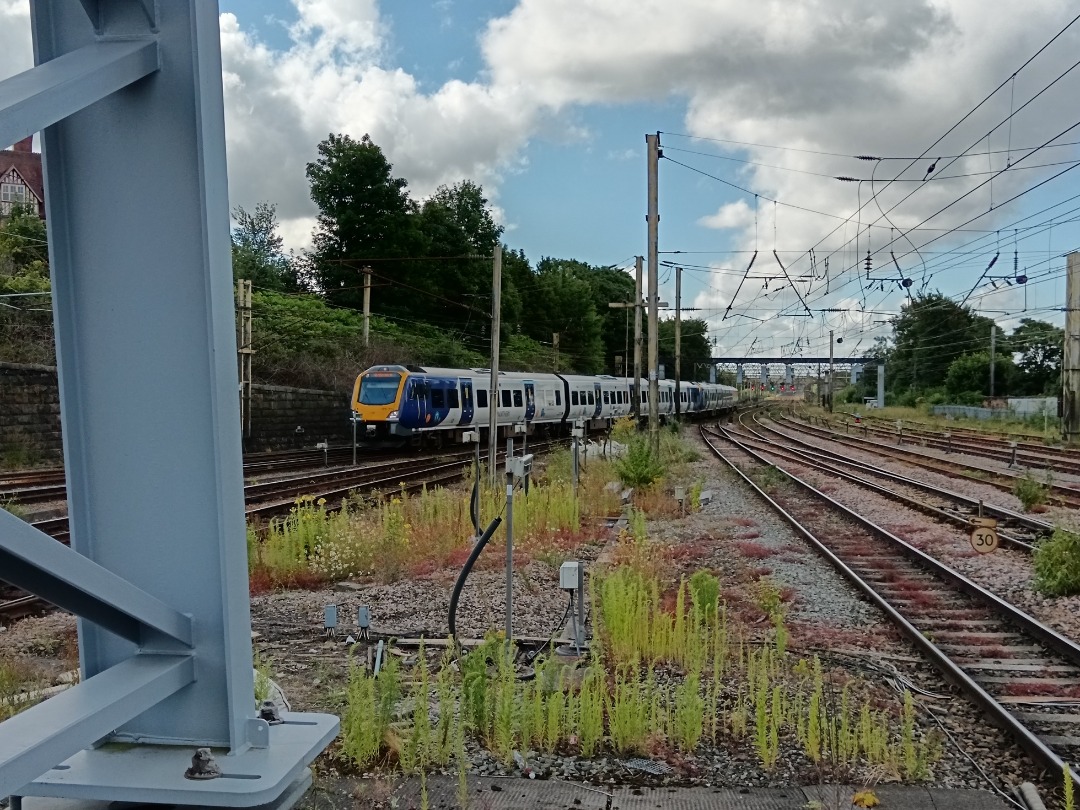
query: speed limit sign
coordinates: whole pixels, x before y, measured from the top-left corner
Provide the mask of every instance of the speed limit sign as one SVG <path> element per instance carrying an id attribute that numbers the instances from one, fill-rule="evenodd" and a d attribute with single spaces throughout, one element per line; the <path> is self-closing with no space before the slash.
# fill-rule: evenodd
<path id="1" fill-rule="evenodd" d="M 992 553 L 999 547 L 999 538 L 994 526 L 984 525 L 978 525 L 973 528 L 970 537 L 970 544 L 975 551 L 983 554 Z"/>

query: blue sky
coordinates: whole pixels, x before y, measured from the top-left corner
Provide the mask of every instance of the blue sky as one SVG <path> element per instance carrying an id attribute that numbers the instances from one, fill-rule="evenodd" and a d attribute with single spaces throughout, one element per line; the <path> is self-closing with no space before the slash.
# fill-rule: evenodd
<path id="1" fill-rule="evenodd" d="M 1080 43 L 1076 24 L 981 106 L 973 108 L 1076 16 L 1067 0 L 1032 0 L 1006 23 L 978 0 L 831 0 L 824 5 L 814 0 L 496 0 L 480 3 L 463 0 L 222 0 L 222 38 L 231 202 L 249 208 L 264 200 L 277 204 L 287 245 L 303 250 L 314 222 L 303 169 L 328 132 L 370 133 L 418 197 L 466 177 L 483 185 L 507 230 L 504 241 L 536 262 L 544 255 L 626 266 L 646 250 L 645 132 L 662 131 L 666 159 L 660 163 L 660 259 L 684 263 L 684 304 L 709 321 L 720 352 L 821 353 L 833 328 L 852 348 L 869 346 L 906 297 L 899 278 L 929 285 L 975 306 L 1010 327 L 1026 316 L 1062 321 L 1064 251 L 1080 247 L 1070 198 L 1080 170 L 1024 192 L 1077 160 L 1076 146 L 1035 147 L 1064 132 L 1055 143 L 1080 141 L 1074 109 L 1079 71 L 1067 72 Z M 0 77 L 22 69 L 29 57 L 26 0 L 0 0 Z M 1012 272 L 1014 228 L 1019 270 L 1033 276 L 1026 288 L 979 276 L 998 253 L 992 275 Z M 674 298 L 670 268 L 661 268 L 661 297 Z M 917 157 L 918 161 L 859 161 L 851 156 Z M 870 241 L 873 284 L 861 268 Z M 759 251 L 749 280 L 739 283 L 755 248 Z M 948 233 L 967 222 L 976 232 Z"/>

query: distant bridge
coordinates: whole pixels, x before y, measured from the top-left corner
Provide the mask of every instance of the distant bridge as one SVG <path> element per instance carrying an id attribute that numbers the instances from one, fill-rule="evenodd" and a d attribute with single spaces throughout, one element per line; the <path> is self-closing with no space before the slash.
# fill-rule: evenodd
<path id="1" fill-rule="evenodd" d="M 756 364 L 766 365 L 777 364 L 791 365 L 806 364 L 814 365 L 819 364 L 827 365 L 831 360 L 827 357 L 799 357 L 724 358 L 710 358 L 710 364 L 733 364 L 737 365 Z M 834 365 L 851 365 L 855 364 L 868 365 L 876 365 L 882 362 L 878 357 L 834 357 L 832 361 Z"/>

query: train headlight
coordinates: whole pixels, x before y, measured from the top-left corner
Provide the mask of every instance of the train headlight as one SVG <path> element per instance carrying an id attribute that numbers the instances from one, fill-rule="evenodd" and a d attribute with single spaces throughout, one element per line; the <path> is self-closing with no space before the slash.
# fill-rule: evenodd
<path id="1" fill-rule="evenodd" d="M 395 410 L 390 412 L 387 417 L 387 421 L 397 421 L 399 414 L 399 410 Z"/>

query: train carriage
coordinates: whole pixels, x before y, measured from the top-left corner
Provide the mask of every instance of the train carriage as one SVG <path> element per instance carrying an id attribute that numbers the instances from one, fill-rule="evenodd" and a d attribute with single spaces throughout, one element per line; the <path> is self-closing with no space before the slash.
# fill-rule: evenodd
<path id="1" fill-rule="evenodd" d="M 359 427 L 358 439 L 364 442 L 394 444 L 421 442 L 429 436 L 436 442 L 462 442 L 468 430 L 487 430 L 493 406 L 500 434 L 508 434 L 514 425 L 524 424 L 529 433 L 567 435 L 571 426 L 580 423 L 589 431 L 607 430 L 615 419 L 630 415 L 633 410 L 633 380 L 609 375 L 594 376 L 547 373 L 500 372 L 493 402 L 489 402 L 490 370 L 481 368 L 461 369 L 380 364 L 358 375 L 352 395 L 352 410 Z M 729 386 L 688 382 L 680 385 L 680 410 L 684 414 L 718 414 L 735 406 L 735 390 Z M 658 412 L 665 421 L 675 415 L 675 386 L 672 380 L 659 381 Z M 641 396 L 641 414 L 648 413 L 648 392 L 643 380 Z"/>

